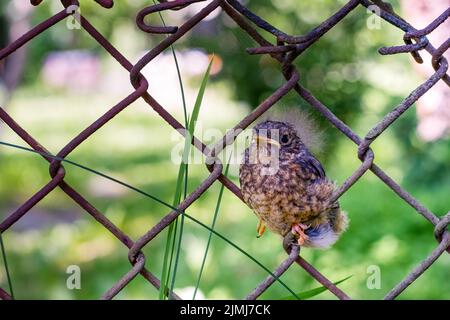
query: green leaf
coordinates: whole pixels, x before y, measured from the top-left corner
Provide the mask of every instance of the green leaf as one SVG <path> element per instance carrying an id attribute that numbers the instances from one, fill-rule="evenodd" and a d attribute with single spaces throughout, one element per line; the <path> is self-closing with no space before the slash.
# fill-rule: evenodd
<path id="1" fill-rule="evenodd" d="M 324 286 L 316 288 L 310 290 L 298 293 L 297 294 L 298 297 L 302 300 L 308 299 L 318 295 L 322 293 L 327 290 L 329 290 Z M 335 284 L 333 285 L 337 285 L 351 278 L 354 275 L 350 275 L 343 279 L 333 283 Z M 279 300 L 297 300 L 296 296 L 291 295 L 291 296 L 284 297 Z"/>

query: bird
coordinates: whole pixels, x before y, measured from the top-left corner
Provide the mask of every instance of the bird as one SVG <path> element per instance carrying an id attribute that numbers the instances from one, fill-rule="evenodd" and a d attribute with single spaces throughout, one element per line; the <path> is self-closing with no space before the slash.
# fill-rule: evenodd
<path id="1" fill-rule="evenodd" d="M 336 184 L 328 178 L 322 165 L 312 154 L 310 150 L 320 144 L 321 139 L 314 131 L 314 125 L 311 121 L 309 116 L 298 110 L 293 112 L 285 112 L 283 116 L 270 115 L 255 125 L 252 130 L 250 145 L 245 149 L 243 160 L 239 167 L 239 177 L 242 195 L 245 203 L 250 207 L 259 219 L 257 226 L 257 238 L 261 237 L 267 228 L 273 232 L 285 237 L 289 232 L 293 234 L 300 246 L 305 247 L 325 249 L 333 245 L 347 228 L 349 221 L 347 214 L 341 210 L 338 201 L 333 201 L 332 196 L 336 188 Z"/>

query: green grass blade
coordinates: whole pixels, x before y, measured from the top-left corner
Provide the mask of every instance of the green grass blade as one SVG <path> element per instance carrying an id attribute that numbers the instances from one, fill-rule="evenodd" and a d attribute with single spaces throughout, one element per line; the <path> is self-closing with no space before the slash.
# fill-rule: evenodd
<path id="1" fill-rule="evenodd" d="M 172 292 L 174 290 L 176 275 L 177 275 L 179 258 L 181 250 L 182 236 L 183 236 L 184 228 L 185 216 L 181 214 L 180 226 L 180 230 L 178 234 L 178 240 L 176 244 L 176 248 L 177 248 L 175 256 L 175 260 L 174 264 L 173 273 L 172 279 L 170 287 Z M 176 237 L 174 237 L 174 245 L 175 243 Z M 173 255 L 172 258 L 173 260 Z"/>
<path id="2" fill-rule="evenodd" d="M 1 145 L 40 155 L 55 160 L 72 165 L 86 171 L 102 177 L 106 179 L 114 182 L 136 192 L 157 202 L 173 210 L 177 211 L 177 208 L 149 193 L 118 179 L 96 170 L 71 160 L 50 154 L 50 153 L 38 151 L 31 148 L 10 143 L 2 141 L 0 141 L 0 145 Z M 192 216 L 184 212 L 179 212 L 189 219 L 203 228 L 211 232 L 248 258 L 274 278 L 288 291 L 296 297 L 296 293 L 290 288 L 280 279 L 275 275 L 265 266 L 255 258 L 219 232 L 213 230 L 208 226 Z"/>
<path id="3" fill-rule="evenodd" d="M 169 258 L 169 252 L 171 251 L 171 247 L 170 247 L 174 226 L 175 225 L 171 224 L 168 229 L 168 231 L 166 241 L 166 245 L 164 253 L 163 264 L 161 279 L 161 283 L 159 293 L 159 300 L 163 300 L 167 293 L 167 288 L 166 284 L 167 278 Z"/>
<path id="4" fill-rule="evenodd" d="M 170 277 L 170 272 L 174 254 L 175 242 L 177 233 L 178 217 L 173 225 L 173 223 L 169 226 L 164 257 L 163 268 L 161 280 L 161 285 L 159 295 L 159 299 L 164 299 L 167 292 L 166 288 L 168 284 L 168 280 Z M 185 126 L 186 128 L 188 125 L 188 121 L 187 108 L 183 83 L 176 53 L 173 46 L 171 44 L 170 48 L 173 56 L 180 88 L 182 101 Z M 179 172 L 177 180 L 177 188 L 174 199 L 174 206 L 179 205 L 181 194 L 181 186 L 180 177 L 183 177 L 182 167 L 185 166 L 184 179 L 184 193 L 186 197 L 187 188 L 188 174 L 187 166 L 182 163 Z M 161 12 L 158 12 L 160 18 L 164 26 L 166 25 Z M 180 232 L 183 233 L 183 219 L 182 217 Z M 169 254 L 170 250 L 170 261 L 168 264 Z M 157 3 L 153 0 L 153 4 Z"/>
<path id="5" fill-rule="evenodd" d="M 177 208 L 153 195 L 146 192 L 134 186 L 99 171 L 88 167 L 71 160 L 50 154 L 50 153 L 38 151 L 31 148 L 18 145 L 11 143 L 0 141 L 0 145 L 9 147 L 36 154 L 58 161 L 66 163 L 74 166 L 86 171 L 102 177 L 106 179 L 114 182 L 127 188 L 143 195 L 173 210 L 177 210 Z"/>
<path id="6" fill-rule="evenodd" d="M 189 124 L 188 130 L 191 135 L 192 136 L 194 132 L 195 125 L 197 121 L 200 109 L 206 88 L 209 78 L 212 65 L 214 60 L 214 55 L 210 60 L 209 64 L 205 73 L 203 77 L 199 91 L 197 95 L 196 100 L 194 106 Z"/>
<path id="7" fill-rule="evenodd" d="M 191 147 L 191 140 L 194 135 L 195 129 L 203 99 L 206 88 L 210 74 L 210 72 L 214 58 L 214 55 L 210 61 L 201 83 L 189 122 L 188 130 L 189 134 L 186 138 L 185 141 L 183 164 L 185 164 L 185 170 L 187 171 L 187 166 L 189 158 Z M 180 235 L 178 236 L 177 251 L 175 260 L 174 269 L 171 286 L 171 290 L 173 290 L 175 283 L 178 266 L 179 258 L 181 250 L 182 234 L 184 227 L 184 214 L 181 218 L 180 229 Z M 187 175 L 185 181 L 185 194 L 186 196 Z"/>
<path id="8" fill-rule="evenodd" d="M 174 249 L 175 231 L 175 226 L 178 220 L 177 219 L 169 225 L 168 230 L 165 250 L 163 264 L 163 268 L 161 278 L 161 283 L 159 295 L 160 300 L 164 299 L 167 295 L 168 289 L 168 283 L 170 276 L 170 267 L 171 267 Z M 185 166 L 184 161 L 180 165 L 178 173 L 175 193 L 172 207 L 177 207 L 180 202 L 181 198 L 183 182 Z M 184 160 L 184 153 L 183 155 L 183 160 Z M 169 262 L 169 257 L 171 258 Z"/>
<path id="9" fill-rule="evenodd" d="M 200 283 L 206 260 L 210 245 L 213 233 L 209 232 L 208 240 L 207 243 L 203 257 L 200 270 L 198 276 L 196 284 L 194 291 L 192 300 L 196 300 L 195 299 Z M 224 185 L 222 183 L 221 185 L 217 202 L 211 226 L 211 230 L 214 230 L 220 206 L 222 199 L 224 189 Z M 230 158 L 225 169 L 224 175 L 227 176 L 230 163 Z M 231 155 L 230 153 L 230 157 L 231 159 Z"/>
<path id="10" fill-rule="evenodd" d="M 186 128 L 189 122 L 187 112 L 187 108 L 185 96 L 184 88 L 182 80 L 177 56 L 173 46 L 171 46 L 172 56 L 173 54 L 174 62 L 176 67 L 177 75 L 179 83 L 181 93 L 183 108 L 184 119 L 185 123 L 185 126 Z"/>
<path id="11" fill-rule="evenodd" d="M 188 118 L 186 101 L 185 96 L 184 87 L 181 75 L 178 59 L 175 51 L 173 45 L 170 46 L 170 47 L 173 57 L 177 73 L 177 76 L 180 88 L 182 100 L 184 115 L 185 127 L 187 127 L 189 122 Z M 161 12 L 159 11 L 158 10 L 158 14 L 164 26 L 166 26 L 164 19 Z M 156 5 L 157 4 L 155 0 L 152 2 Z"/>
<path id="12" fill-rule="evenodd" d="M 173 262 L 175 254 L 175 250 L 177 243 L 178 218 L 173 221 L 169 227 L 169 231 L 173 230 L 167 240 L 169 245 L 167 253 L 170 249 L 170 257 L 167 269 L 167 276 L 163 279 L 165 279 L 164 286 L 166 289 L 164 290 L 165 294 L 163 298 L 170 296 L 168 295 L 169 281 Z M 183 186 L 184 185 L 183 180 L 186 181 L 187 177 L 186 178 L 187 166 L 183 160 L 180 165 L 177 180 L 177 186 L 175 194 L 174 203 L 173 201 L 174 208 L 180 203 Z M 180 233 L 180 237 L 183 231 L 180 225 Z M 182 215 L 182 221 L 184 218 Z M 163 262 L 167 263 L 166 260 Z"/>
<path id="13" fill-rule="evenodd" d="M 177 241 L 179 220 L 178 218 L 173 222 L 174 226 L 174 230 L 172 239 L 169 241 L 173 242 L 171 244 L 171 250 L 168 268 L 168 272 L 165 285 L 167 289 L 165 292 L 165 298 L 169 297 L 168 291 L 169 293 L 169 281 L 171 278 L 171 274 L 173 262 L 174 262 L 175 250 L 177 243 Z"/>
<path id="14" fill-rule="evenodd" d="M 2 232 L 0 232 L 0 244 L 3 260 L 6 274 L 11 297 L 14 301 L 14 294 L 10 272 L 8 266 L 5 248 L 2 235 Z"/>
<path id="15" fill-rule="evenodd" d="M 325 286 L 321 286 L 304 292 L 297 293 L 298 297 L 303 300 L 311 298 L 320 294 L 328 290 Z M 345 278 L 340 280 L 336 282 L 334 282 L 334 285 L 337 285 L 351 278 L 354 275 L 350 275 Z M 279 300 L 296 300 L 297 298 L 291 295 L 291 296 L 284 297 Z"/>

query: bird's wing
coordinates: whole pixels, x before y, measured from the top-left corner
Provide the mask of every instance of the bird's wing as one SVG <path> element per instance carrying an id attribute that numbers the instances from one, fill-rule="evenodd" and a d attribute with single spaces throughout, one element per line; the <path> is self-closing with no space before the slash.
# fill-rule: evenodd
<path id="1" fill-rule="evenodd" d="M 312 180 L 315 180 L 317 178 L 325 178 L 326 176 L 325 171 L 322 166 L 320 162 L 313 156 L 310 154 L 301 154 L 303 155 L 298 155 L 296 158 L 296 163 L 299 164 L 302 169 L 311 175 Z"/>

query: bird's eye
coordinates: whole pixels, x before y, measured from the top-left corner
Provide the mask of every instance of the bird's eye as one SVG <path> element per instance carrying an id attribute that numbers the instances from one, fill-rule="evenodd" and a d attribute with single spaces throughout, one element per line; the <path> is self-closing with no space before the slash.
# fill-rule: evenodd
<path id="1" fill-rule="evenodd" d="M 286 134 L 285 134 L 281 136 L 280 142 L 283 144 L 288 144 L 290 140 L 288 135 Z"/>

